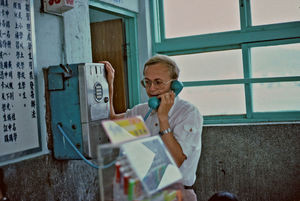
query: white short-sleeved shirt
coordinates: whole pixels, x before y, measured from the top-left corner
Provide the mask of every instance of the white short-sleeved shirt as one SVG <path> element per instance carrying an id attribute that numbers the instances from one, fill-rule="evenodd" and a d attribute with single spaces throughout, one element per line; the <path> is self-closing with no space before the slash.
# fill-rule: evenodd
<path id="1" fill-rule="evenodd" d="M 202 143 L 201 139 L 203 122 L 203 118 L 199 111 L 195 106 L 188 102 L 177 97 L 176 96 L 174 104 L 169 112 L 169 121 L 170 127 L 173 133 L 176 140 L 180 144 L 184 154 L 188 157 L 179 168 L 183 176 L 183 184 L 187 186 L 192 186 L 196 179 L 196 172 L 201 152 Z M 157 114 L 154 110 L 149 116 L 145 122 L 152 136 L 153 135 L 157 135 L 160 129 L 159 122 L 157 116 Z M 144 118 L 149 110 L 148 103 L 143 103 L 145 104 L 140 104 L 126 111 L 126 117 L 140 115 Z"/>

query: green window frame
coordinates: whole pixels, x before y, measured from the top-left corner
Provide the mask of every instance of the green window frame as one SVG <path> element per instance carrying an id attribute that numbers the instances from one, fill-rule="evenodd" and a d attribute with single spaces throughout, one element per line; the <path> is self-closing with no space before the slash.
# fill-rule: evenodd
<path id="1" fill-rule="evenodd" d="M 256 47 L 280 45 L 287 44 L 300 43 L 300 21 L 254 26 L 252 26 L 251 17 L 250 0 L 239 0 L 240 22 L 241 28 L 240 30 L 217 33 L 197 35 L 173 38 L 166 38 L 164 26 L 163 0 L 154 0 L 150 2 L 150 13 L 152 33 L 152 54 L 180 55 L 209 52 L 224 50 L 242 49 L 243 70 L 244 74 L 243 79 L 235 79 L 200 81 L 192 81 L 184 82 L 184 87 L 210 86 L 240 84 L 244 84 L 244 91 L 246 111 L 246 115 L 224 115 L 204 116 L 204 124 L 220 124 L 243 123 L 272 122 L 292 122 L 300 120 L 300 111 L 280 112 L 253 112 L 253 94 L 252 85 L 256 83 L 275 83 L 300 81 L 300 76 L 263 77 L 259 78 L 255 78 L 251 77 L 251 53 L 250 49 Z"/>

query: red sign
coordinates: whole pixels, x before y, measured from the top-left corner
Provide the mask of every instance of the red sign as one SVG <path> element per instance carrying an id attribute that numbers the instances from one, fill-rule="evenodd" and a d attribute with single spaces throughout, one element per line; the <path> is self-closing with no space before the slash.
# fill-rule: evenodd
<path id="1" fill-rule="evenodd" d="M 66 4 L 73 5 L 74 4 L 74 0 L 66 0 Z"/>
<path id="2" fill-rule="evenodd" d="M 53 5 L 55 3 L 56 4 L 60 4 L 61 2 L 61 0 L 50 0 L 48 1 L 49 5 Z M 74 0 L 65 0 L 66 2 L 66 4 L 70 5 L 74 5 Z"/>
<path id="3" fill-rule="evenodd" d="M 57 4 L 58 4 L 62 1 L 60 0 L 50 0 L 48 1 L 49 5 L 53 5 L 54 3 Z"/>

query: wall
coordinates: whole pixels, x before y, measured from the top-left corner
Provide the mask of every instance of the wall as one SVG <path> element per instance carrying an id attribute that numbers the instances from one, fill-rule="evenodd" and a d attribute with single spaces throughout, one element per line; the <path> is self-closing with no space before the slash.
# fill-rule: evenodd
<path id="1" fill-rule="evenodd" d="M 46 13 L 40 13 L 40 1 L 34 1 L 35 24 L 36 30 L 35 29 L 37 49 L 36 55 L 38 71 L 41 71 L 41 68 L 62 63 L 69 63 L 92 62 L 91 50 L 90 33 L 89 23 L 88 0 L 77 0 L 75 4 L 75 8 L 64 13 L 64 17 L 53 15 Z M 64 52 L 64 44 L 67 46 Z"/>
<path id="2" fill-rule="evenodd" d="M 75 8 L 65 13 L 64 12 L 64 17 L 54 15 L 40 12 L 41 6 L 41 1 L 37 0 L 33 3 L 34 9 L 34 18 L 36 47 L 35 56 L 35 67 L 38 93 L 39 111 L 39 123 L 43 146 L 43 154 L 48 153 L 47 145 L 47 141 L 51 140 L 52 138 L 47 131 L 46 122 L 46 110 L 43 68 L 54 65 L 80 63 L 92 61 L 90 34 L 89 23 L 88 4 L 88 0 L 81 0 L 75 1 Z"/>
<path id="3" fill-rule="evenodd" d="M 97 170 L 85 164 L 81 161 L 58 161 L 52 158 L 51 155 L 46 155 L 14 164 L 2 167 L 4 174 L 4 181 L 8 189 L 8 196 L 11 201 L 67 201 L 71 200 L 76 201 L 93 201 L 100 200 L 100 195 Z"/>
<path id="4" fill-rule="evenodd" d="M 214 193 L 220 191 L 227 191 L 235 193 L 243 201 L 299 201 L 300 197 L 300 171 L 299 167 L 300 163 L 300 124 L 288 124 L 284 125 L 267 125 L 245 126 L 209 127 L 205 127 L 203 131 L 203 150 L 197 173 L 196 191 L 201 200 L 206 200 Z"/>
<path id="5" fill-rule="evenodd" d="M 42 137 L 43 147 L 42 153 L 35 154 L 31 156 L 22 158 L 27 160 L 21 161 L 0 167 L 4 172 L 4 181 L 8 188 L 8 195 L 12 201 L 17 200 L 81 200 L 99 200 L 99 194 L 98 175 L 96 170 L 87 166 L 81 161 L 57 161 L 52 158 L 51 151 L 47 149 L 47 140 L 51 140 L 51 136 L 47 137 L 47 131 L 45 113 L 46 109 L 43 71 L 42 69 L 51 65 L 79 63 L 92 61 L 89 23 L 88 0 L 75 0 L 75 8 L 65 13 L 63 17 L 40 12 L 41 4 L 41 0 L 34 0 L 33 3 L 35 32 L 34 34 L 36 42 L 35 57 L 35 70 L 37 82 L 39 109 L 39 120 L 40 132 Z M 42 155 L 38 157 L 35 156 Z"/>
<path id="6" fill-rule="evenodd" d="M 120 7 L 136 12 L 140 11 L 139 10 L 139 0 L 99 0 L 103 2 L 104 2 Z"/>
<path id="7" fill-rule="evenodd" d="M 143 67 L 145 62 L 151 57 L 152 53 L 152 47 L 151 32 L 150 19 L 150 15 L 149 0 L 144 0 L 140 1 L 139 13 L 138 22 L 138 39 L 139 45 L 138 43 L 139 55 L 140 74 L 140 78 L 143 78 Z M 145 102 L 148 100 L 148 96 L 143 88 L 141 88 L 141 102 Z"/>
<path id="8" fill-rule="evenodd" d="M 300 180 L 299 176 L 300 152 L 300 124 L 287 124 L 285 125 L 230 126 L 224 127 L 204 127 L 203 134 L 203 148 L 198 170 L 195 186 L 196 192 L 200 201 L 206 201 L 214 192 L 225 190 L 237 194 L 241 201 L 299 201 L 300 195 Z M 58 161 L 53 159 L 50 155 L 40 157 L 15 164 L 2 167 L 5 174 L 5 182 L 8 186 L 8 195 L 12 200 L 25 201 L 34 200 L 53 201 L 74 200 L 95 201 L 99 199 L 98 171 L 80 161 Z"/>

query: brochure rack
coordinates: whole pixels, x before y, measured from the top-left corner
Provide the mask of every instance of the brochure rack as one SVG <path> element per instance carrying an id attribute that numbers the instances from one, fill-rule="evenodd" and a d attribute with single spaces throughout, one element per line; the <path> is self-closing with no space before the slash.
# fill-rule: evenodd
<path id="1" fill-rule="evenodd" d="M 102 201 L 132 201 L 136 200 L 145 201 L 184 201 L 183 186 L 180 182 L 182 176 L 173 159 L 167 150 L 159 136 L 153 136 L 127 141 L 121 144 L 103 144 L 98 146 L 99 178 L 100 192 Z"/>

